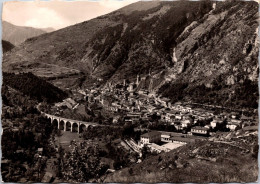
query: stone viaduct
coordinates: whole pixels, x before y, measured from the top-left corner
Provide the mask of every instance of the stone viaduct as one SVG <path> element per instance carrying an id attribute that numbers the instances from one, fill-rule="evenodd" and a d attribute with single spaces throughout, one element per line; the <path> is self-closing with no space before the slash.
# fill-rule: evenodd
<path id="1" fill-rule="evenodd" d="M 80 133 L 87 129 L 88 127 L 93 126 L 91 127 L 97 126 L 101 126 L 98 124 L 90 122 L 86 122 L 75 120 L 64 118 L 52 115 L 42 112 L 42 114 L 50 120 L 51 124 L 56 125 L 59 130 L 69 131 L 74 132 Z"/>

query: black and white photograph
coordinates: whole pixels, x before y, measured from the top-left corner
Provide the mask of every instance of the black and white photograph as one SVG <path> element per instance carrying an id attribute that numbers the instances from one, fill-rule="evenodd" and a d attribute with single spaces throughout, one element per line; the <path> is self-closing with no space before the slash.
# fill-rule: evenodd
<path id="1" fill-rule="evenodd" d="M 2 182 L 17 183 L 242 183 L 257 182 L 259 173 L 258 164 L 258 113 L 259 91 L 258 85 L 259 69 L 259 2 L 234 0 L 218 1 L 203 0 L 199 1 L 180 0 L 176 1 L 101 0 L 87 1 L 64 1 L 60 0 L 44 1 L 5 1 L 2 6 L 2 75 L 1 94 L 2 100 L 1 123 L 2 127 L 1 142 L 1 172 Z"/>

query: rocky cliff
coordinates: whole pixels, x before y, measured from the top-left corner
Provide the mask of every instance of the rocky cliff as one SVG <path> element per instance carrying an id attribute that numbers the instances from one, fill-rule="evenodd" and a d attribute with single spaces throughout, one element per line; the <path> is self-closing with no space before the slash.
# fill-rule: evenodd
<path id="1" fill-rule="evenodd" d="M 161 88 L 162 94 L 168 96 L 176 95 L 175 100 L 182 99 L 189 100 L 190 97 L 197 99 L 201 102 L 207 102 L 215 103 L 219 102 L 222 105 L 235 105 L 257 107 L 258 93 L 257 83 L 259 66 L 258 65 L 258 54 L 259 50 L 258 33 L 258 5 L 254 2 L 217 2 L 214 9 L 197 22 L 192 22 L 178 38 L 176 46 L 173 53 L 177 57 L 173 62 L 174 66 L 168 69 L 166 77 L 168 82 Z M 176 93 L 177 86 L 182 84 L 179 89 L 179 93 Z"/>

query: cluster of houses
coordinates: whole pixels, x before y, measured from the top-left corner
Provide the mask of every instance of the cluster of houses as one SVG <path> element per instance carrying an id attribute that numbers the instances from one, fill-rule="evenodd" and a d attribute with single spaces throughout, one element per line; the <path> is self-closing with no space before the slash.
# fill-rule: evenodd
<path id="1" fill-rule="evenodd" d="M 142 80 L 138 75 L 136 82 L 128 83 L 124 80 L 122 84 L 113 85 L 109 83 L 102 89 L 92 89 L 85 93 L 87 101 L 100 103 L 104 108 L 118 115 L 114 116 L 113 123 L 117 123 L 120 119 L 130 123 L 142 120 L 147 122 L 151 116 L 155 114 L 159 117 L 162 123 L 174 126 L 177 131 L 185 131 L 189 134 L 204 135 L 209 135 L 214 130 L 218 130 L 219 127 L 228 129 L 232 131 L 242 128 L 248 123 L 256 121 L 244 116 L 241 117 L 238 113 L 227 113 L 225 112 L 215 115 L 213 110 L 198 107 L 193 104 L 179 102 L 172 104 L 170 99 L 163 97 L 161 97 L 146 89 L 140 88 L 140 84 Z M 200 124 L 201 121 L 206 122 L 205 124 Z M 121 113 L 125 117 L 121 118 Z"/>

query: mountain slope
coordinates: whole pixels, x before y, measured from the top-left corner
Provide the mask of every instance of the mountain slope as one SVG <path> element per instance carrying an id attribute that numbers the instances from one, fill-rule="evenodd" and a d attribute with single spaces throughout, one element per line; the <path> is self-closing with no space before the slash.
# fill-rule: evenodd
<path id="1" fill-rule="evenodd" d="M 18 47 L 4 55 L 3 66 L 3 71 L 29 71 L 39 76 L 56 77 L 60 76 L 69 78 L 73 74 L 81 74 L 80 88 L 100 81 L 104 84 L 108 82 L 117 83 L 124 79 L 135 80 L 138 73 L 141 78 L 145 78 L 144 87 L 137 88 L 147 88 L 169 98 L 174 102 L 181 100 L 215 104 L 227 106 L 257 107 L 258 92 L 257 88 L 258 68 L 258 43 L 257 39 L 258 15 L 258 4 L 254 2 L 232 1 L 219 2 L 201 1 L 197 2 L 189 1 L 176 1 L 171 2 L 153 1 L 149 2 L 138 2 L 103 16 L 50 33 L 29 39 Z M 57 68 L 61 68 L 62 72 L 57 72 Z"/>
<path id="2" fill-rule="evenodd" d="M 153 155 L 147 158 L 142 162 L 117 171 L 104 177 L 104 182 L 107 183 L 111 182 L 126 183 L 144 182 L 147 183 L 226 183 L 255 182 L 258 177 L 258 167 L 257 163 L 258 147 L 258 141 L 257 131 L 253 132 L 242 131 L 242 135 L 237 133 L 229 133 L 229 138 L 223 142 L 205 141 L 199 141 L 194 143 L 190 143 L 166 153 L 163 152 L 155 156 Z M 232 136 L 231 140 L 237 140 L 237 144 L 226 144 L 230 139 L 230 135 Z"/>
<path id="3" fill-rule="evenodd" d="M 178 38 L 174 53 L 175 55 L 174 67 L 168 69 L 166 77 L 171 82 L 166 82 L 159 91 L 165 96 L 170 97 L 173 101 L 184 100 L 191 100 L 201 103 L 208 103 L 226 106 L 231 106 L 250 107 L 257 108 L 258 100 L 258 89 L 257 85 L 259 65 L 258 64 L 258 58 L 259 48 L 257 36 L 258 32 L 258 5 L 254 2 L 226 2 L 224 3 L 217 3 L 216 9 L 206 16 L 199 22 L 193 22 Z"/>
<path id="4" fill-rule="evenodd" d="M 26 39 L 40 35 L 45 33 L 47 32 L 43 30 L 30 27 L 17 26 L 5 21 L 2 21 L 2 39 L 8 41 L 13 44 L 16 45 L 18 45 L 25 41 Z"/>
<path id="5" fill-rule="evenodd" d="M 3 69 L 7 71 L 12 71 L 18 68 L 24 69 L 32 64 L 40 68 L 43 63 L 54 64 L 60 66 L 77 69 L 94 78 L 101 78 L 105 81 L 110 78 L 116 80 L 126 76 L 133 77 L 136 73 L 147 74 L 151 67 L 152 71 L 164 68 L 170 61 L 170 51 L 168 47 L 174 45 L 174 41 L 189 23 L 202 17 L 211 9 L 211 2 L 195 2 L 179 1 L 177 2 L 138 2 L 106 15 L 50 33 L 39 36 L 28 40 L 9 54 L 4 57 Z M 166 21 L 159 21 L 161 19 Z M 36 50 L 35 48 L 42 48 Z"/>

